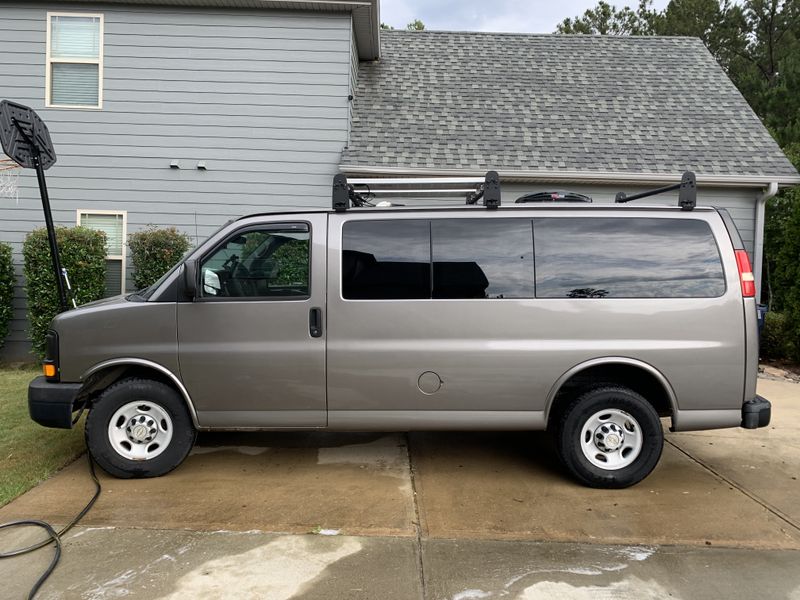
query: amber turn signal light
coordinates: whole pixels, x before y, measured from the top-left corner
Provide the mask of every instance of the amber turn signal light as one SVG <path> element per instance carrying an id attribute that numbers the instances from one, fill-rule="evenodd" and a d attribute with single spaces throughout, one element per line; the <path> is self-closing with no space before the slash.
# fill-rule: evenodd
<path id="1" fill-rule="evenodd" d="M 44 376 L 48 378 L 52 378 L 56 376 L 56 368 L 54 364 L 44 364 L 43 366 L 43 370 Z"/>

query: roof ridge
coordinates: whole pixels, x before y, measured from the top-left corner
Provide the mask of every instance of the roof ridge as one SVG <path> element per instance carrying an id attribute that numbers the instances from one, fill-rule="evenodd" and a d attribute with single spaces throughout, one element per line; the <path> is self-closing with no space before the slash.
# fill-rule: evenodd
<path id="1" fill-rule="evenodd" d="M 488 35 L 497 36 L 520 37 L 565 38 L 594 39 L 623 40 L 651 40 L 656 39 L 660 40 L 667 39 L 700 40 L 700 38 L 695 36 L 673 35 L 620 35 L 598 34 L 572 34 L 532 32 L 509 32 L 487 31 L 465 30 L 426 30 L 381 29 L 381 35 L 387 34 L 394 35 L 398 34 L 417 35 L 433 34 Z"/>

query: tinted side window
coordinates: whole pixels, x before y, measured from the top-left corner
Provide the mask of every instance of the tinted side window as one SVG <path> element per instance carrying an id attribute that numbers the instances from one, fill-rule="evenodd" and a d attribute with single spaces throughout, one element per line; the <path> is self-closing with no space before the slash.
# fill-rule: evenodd
<path id="1" fill-rule="evenodd" d="M 430 226 L 428 221 L 406 220 L 386 221 L 353 221 L 344 224 L 342 261 L 343 297 L 347 299 L 413 299 L 430 298 Z"/>
<path id="2" fill-rule="evenodd" d="M 717 297 L 725 292 L 725 284 L 719 252 L 708 224 L 695 219 L 603 218 L 536 218 L 534 222 L 536 281 L 536 296 L 547 298 L 590 298 L 599 297 L 622 298 Z"/>
<path id="3" fill-rule="evenodd" d="M 434 268 L 433 281 L 433 298 L 530 298 L 534 296 L 532 227 L 530 219 L 449 219 L 431 221 L 431 230 Z"/>
<path id="4" fill-rule="evenodd" d="M 309 244 L 310 234 L 306 225 L 299 225 L 285 229 L 253 230 L 235 234 L 201 262 L 201 293 L 202 297 L 233 298 L 252 297 L 307 297 L 309 293 Z"/>

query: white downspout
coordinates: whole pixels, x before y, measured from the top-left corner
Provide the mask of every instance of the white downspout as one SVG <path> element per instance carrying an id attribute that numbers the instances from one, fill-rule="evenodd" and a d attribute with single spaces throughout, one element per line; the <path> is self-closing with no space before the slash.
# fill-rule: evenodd
<path id="1" fill-rule="evenodd" d="M 761 297 L 764 234 L 765 220 L 765 208 L 766 202 L 777 194 L 778 190 L 778 182 L 771 182 L 767 188 L 757 199 L 755 216 L 754 247 L 754 272 L 756 288 L 756 299 L 760 302 Z"/>

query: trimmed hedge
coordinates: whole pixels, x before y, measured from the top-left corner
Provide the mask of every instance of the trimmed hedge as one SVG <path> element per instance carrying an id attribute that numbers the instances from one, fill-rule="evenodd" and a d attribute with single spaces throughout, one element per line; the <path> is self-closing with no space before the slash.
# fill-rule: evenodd
<path id="1" fill-rule="evenodd" d="M 9 331 L 9 327 L 13 312 L 13 304 L 15 276 L 12 258 L 12 248 L 7 244 L 0 242 L 0 348 L 2 348 L 6 337 Z"/>
<path id="2" fill-rule="evenodd" d="M 72 296 L 79 305 L 103 298 L 105 293 L 106 263 L 106 233 L 82 227 L 56 227 L 56 238 L 59 244 L 62 266 L 67 269 L 72 289 Z M 54 277 L 46 229 L 41 228 L 33 231 L 26 237 L 23 247 L 25 286 L 27 297 L 31 339 L 34 353 L 41 359 L 44 354 L 44 337 L 51 321 L 59 310 L 58 293 Z"/>
<path id="3" fill-rule="evenodd" d="M 150 286 L 175 265 L 190 248 L 190 240 L 187 235 L 179 231 L 174 227 L 160 229 L 150 225 L 147 229 L 129 235 L 128 245 L 131 251 L 131 258 L 133 266 L 133 279 L 136 289 L 142 289 Z"/>

